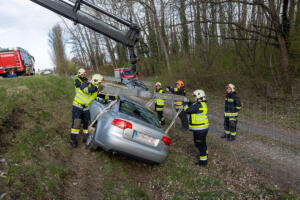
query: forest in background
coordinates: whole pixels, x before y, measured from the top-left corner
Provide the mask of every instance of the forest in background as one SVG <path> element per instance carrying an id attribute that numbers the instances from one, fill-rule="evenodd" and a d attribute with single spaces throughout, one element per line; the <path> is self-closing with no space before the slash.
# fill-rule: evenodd
<path id="1" fill-rule="evenodd" d="M 283 98 L 293 100 L 299 92 L 297 86 L 300 80 L 300 1 L 296 0 L 146 0 L 89 0 L 107 11 L 136 23 L 141 29 L 140 41 L 147 44 L 150 48 L 150 53 L 140 53 L 137 69 L 140 75 L 144 77 L 151 77 L 164 83 L 171 83 L 179 79 L 184 80 L 187 88 L 194 89 L 198 87 L 210 90 L 224 90 L 224 85 L 229 82 L 235 83 L 240 90 L 245 89 L 248 94 L 262 96 L 272 99 Z M 73 26 L 63 20 L 62 24 L 53 27 L 49 34 L 49 43 L 52 48 L 52 55 L 58 73 L 64 74 L 76 72 L 76 67 L 84 67 L 93 72 L 99 72 L 103 74 L 112 74 L 114 68 L 130 66 L 127 51 L 123 46 L 81 25 Z M 121 25 L 98 13 L 93 13 L 82 6 L 81 10 L 87 12 L 101 20 L 121 30 L 126 29 Z M 65 51 L 66 44 L 72 49 L 71 53 L 73 58 L 67 59 Z"/>

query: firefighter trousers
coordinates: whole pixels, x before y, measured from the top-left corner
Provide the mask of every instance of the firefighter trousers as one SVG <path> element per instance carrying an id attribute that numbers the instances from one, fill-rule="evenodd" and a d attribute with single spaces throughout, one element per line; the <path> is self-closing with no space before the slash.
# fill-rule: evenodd
<path id="1" fill-rule="evenodd" d="M 224 116 L 224 124 L 225 134 L 229 136 L 229 135 L 234 136 L 236 136 L 237 122 L 237 117 L 230 117 Z"/>
<path id="2" fill-rule="evenodd" d="M 188 130 L 188 126 L 189 128 L 188 123 L 188 119 L 187 115 L 185 111 L 182 111 L 179 115 L 179 117 L 181 121 L 182 126 L 181 129 L 184 130 Z M 179 109 L 176 109 L 177 113 Z"/>
<path id="3" fill-rule="evenodd" d="M 83 132 L 84 134 L 88 134 L 88 127 L 90 119 L 90 113 L 88 109 L 86 110 L 82 108 L 77 107 L 73 105 L 72 108 L 72 123 L 71 134 L 71 138 L 72 140 L 76 139 L 76 135 L 78 135 L 80 131 L 81 125 L 81 121 L 83 124 Z"/>
<path id="4" fill-rule="evenodd" d="M 207 156 L 208 154 L 206 141 L 206 137 L 208 133 L 208 129 L 203 129 L 205 130 L 201 130 L 193 131 L 194 141 L 195 146 L 197 147 L 200 153 L 200 159 L 199 157 L 200 162 L 207 163 Z"/>
<path id="5" fill-rule="evenodd" d="M 163 115 L 163 111 L 156 111 L 158 118 L 162 126 L 163 125 L 165 124 L 165 120 Z"/>

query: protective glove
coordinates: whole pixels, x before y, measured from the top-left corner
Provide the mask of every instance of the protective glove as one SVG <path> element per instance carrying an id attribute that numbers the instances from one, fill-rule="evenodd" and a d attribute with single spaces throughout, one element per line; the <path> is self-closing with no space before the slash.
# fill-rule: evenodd
<path id="1" fill-rule="evenodd" d="M 98 90 L 98 88 L 94 85 L 92 86 L 91 86 L 89 90 L 91 94 L 92 93 L 99 91 Z"/>

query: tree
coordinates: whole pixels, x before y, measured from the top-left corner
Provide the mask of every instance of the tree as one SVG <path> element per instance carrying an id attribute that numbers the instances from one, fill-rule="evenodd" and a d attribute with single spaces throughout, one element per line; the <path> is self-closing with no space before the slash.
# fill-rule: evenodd
<path id="1" fill-rule="evenodd" d="M 57 73 L 60 74 L 67 74 L 68 70 L 68 63 L 66 58 L 65 49 L 65 45 L 63 37 L 63 32 L 61 27 L 58 23 L 57 25 L 55 25 L 49 33 L 48 35 L 49 39 L 49 44 L 51 51 L 53 63 L 55 64 Z"/>

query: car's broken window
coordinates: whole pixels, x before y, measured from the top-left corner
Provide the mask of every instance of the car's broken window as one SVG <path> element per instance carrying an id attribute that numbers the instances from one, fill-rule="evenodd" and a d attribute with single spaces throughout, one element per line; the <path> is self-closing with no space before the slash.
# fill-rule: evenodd
<path id="1" fill-rule="evenodd" d="M 149 111 L 146 109 L 142 107 L 127 101 L 121 101 L 120 104 L 120 112 L 127 114 L 145 122 L 149 123 L 155 126 L 160 128 L 161 127 L 158 121 L 154 115 Z"/>

